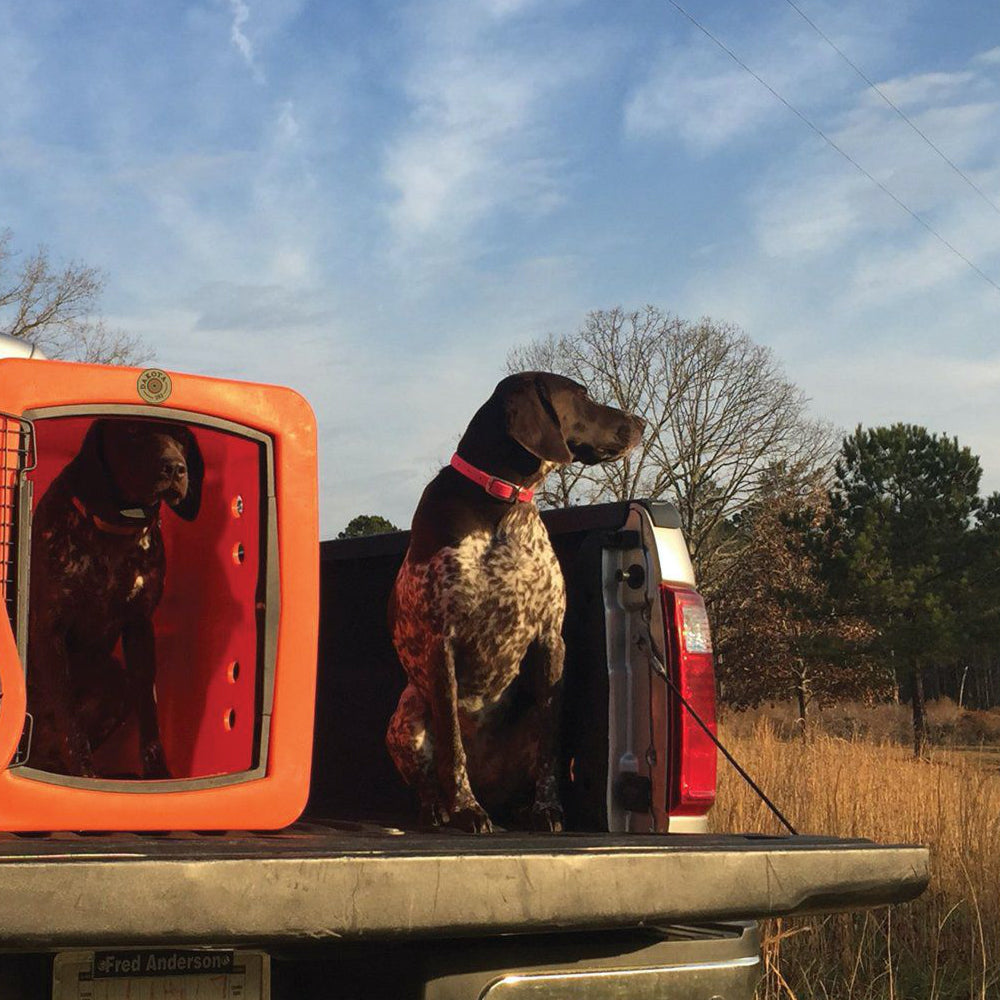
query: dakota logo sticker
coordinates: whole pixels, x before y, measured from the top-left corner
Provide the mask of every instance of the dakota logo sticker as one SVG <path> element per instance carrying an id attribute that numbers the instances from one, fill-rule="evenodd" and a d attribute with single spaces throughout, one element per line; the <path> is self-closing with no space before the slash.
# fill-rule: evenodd
<path id="1" fill-rule="evenodd" d="M 221 974 L 234 972 L 234 951 L 163 950 L 139 950 L 135 951 L 98 951 L 94 953 L 93 979 L 110 979 L 132 977 L 172 976 L 211 973 Z"/>
<path id="2" fill-rule="evenodd" d="M 156 369 L 147 369 L 140 374 L 137 384 L 137 389 L 141 398 L 150 403 L 162 403 L 170 396 L 172 389 L 171 377 L 164 371 Z"/>

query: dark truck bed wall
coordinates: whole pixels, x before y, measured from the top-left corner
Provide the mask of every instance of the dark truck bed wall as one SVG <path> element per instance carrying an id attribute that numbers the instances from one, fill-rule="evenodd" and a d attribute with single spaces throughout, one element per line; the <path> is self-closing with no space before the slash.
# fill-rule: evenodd
<path id="1" fill-rule="evenodd" d="M 389 594 L 408 545 L 408 531 L 321 543 L 319 663 L 312 787 L 305 817 L 365 820 L 409 828 L 417 822 L 416 798 L 397 773 L 384 746 L 384 734 L 406 680 L 388 634 L 386 611 Z M 567 583 L 568 608 L 564 633 L 567 645 L 561 749 L 564 805 L 569 829 L 595 831 L 606 829 L 608 693 L 601 563 L 602 544 L 625 523 L 629 505 L 621 503 L 543 512 L 543 518 L 548 528 Z M 574 783 L 567 782 L 572 758 Z"/>

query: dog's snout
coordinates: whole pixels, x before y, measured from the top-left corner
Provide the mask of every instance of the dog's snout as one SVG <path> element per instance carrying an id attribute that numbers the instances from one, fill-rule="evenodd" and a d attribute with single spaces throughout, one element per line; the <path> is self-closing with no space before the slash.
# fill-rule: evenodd
<path id="1" fill-rule="evenodd" d="M 161 466 L 161 473 L 167 478 L 172 479 L 182 477 L 187 473 L 186 463 L 182 460 L 164 460 Z"/>
<path id="2" fill-rule="evenodd" d="M 646 428 L 646 421 L 640 417 L 633 415 L 628 415 L 621 425 L 618 432 L 618 438 L 622 446 L 629 448 L 634 447 L 640 440 Z"/>

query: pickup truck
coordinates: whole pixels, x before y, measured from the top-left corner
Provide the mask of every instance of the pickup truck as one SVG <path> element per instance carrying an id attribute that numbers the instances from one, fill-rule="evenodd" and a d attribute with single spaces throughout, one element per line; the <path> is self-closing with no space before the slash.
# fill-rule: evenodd
<path id="1" fill-rule="evenodd" d="M 405 532 L 319 544 L 320 616 L 314 747 L 308 803 L 299 821 L 281 830 L 0 833 L 0 1000 L 143 998 L 409 998 L 469 1000 L 565 997 L 751 1000 L 762 971 L 757 921 L 773 916 L 830 912 L 904 902 L 917 896 L 928 882 L 928 852 L 922 847 L 807 835 L 777 837 L 708 833 L 707 817 L 715 792 L 716 749 L 690 709 L 712 729 L 715 711 L 710 632 L 676 515 L 670 504 L 635 501 L 544 513 L 567 583 L 565 707 L 561 756 L 566 833 L 499 832 L 482 836 L 420 830 L 415 799 L 392 766 L 382 740 L 404 680 L 384 623 L 387 596 L 408 544 Z"/>

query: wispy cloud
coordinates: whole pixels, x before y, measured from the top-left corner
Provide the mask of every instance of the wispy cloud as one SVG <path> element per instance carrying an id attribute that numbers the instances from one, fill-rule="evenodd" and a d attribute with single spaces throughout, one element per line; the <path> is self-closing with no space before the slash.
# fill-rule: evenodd
<path id="1" fill-rule="evenodd" d="M 998 46 L 982 52 L 973 57 L 975 62 L 991 65 L 1000 65 L 1000 46 Z"/>
<path id="2" fill-rule="evenodd" d="M 232 19 L 230 37 L 232 43 L 238 51 L 257 82 L 262 84 L 265 80 L 264 75 L 257 62 L 253 44 L 243 29 L 250 18 L 250 7 L 242 0 L 228 0 Z"/>
<path id="3" fill-rule="evenodd" d="M 409 259 L 416 251 L 423 259 L 454 258 L 467 252 L 466 239 L 494 213 L 505 210 L 523 218 L 542 216 L 564 203 L 566 178 L 565 163 L 553 138 L 557 130 L 559 106 L 568 85 L 600 65 L 600 54 L 583 36 L 573 57 L 555 54 L 544 43 L 526 41 L 523 33 L 506 34 L 522 15 L 539 7 L 529 0 L 489 0 L 475 5 L 459 0 L 432 1 L 410 7 L 414 56 L 403 75 L 403 91 L 410 110 L 404 123 L 387 145 L 382 175 L 393 196 L 387 212 L 396 252 Z"/>
<path id="4" fill-rule="evenodd" d="M 733 139 L 753 133 L 761 121 L 771 116 L 775 111 L 772 97 L 743 71 L 720 60 L 715 52 L 693 50 L 670 45 L 661 54 L 657 68 L 632 94 L 625 107 L 625 126 L 627 134 L 639 138 L 662 137 L 681 141 L 698 154 L 712 152 Z"/>
<path id="5" fill-rule="evenodd" d="M 707 37 L 693 29 L 667 40 L 633 87 L 624 106 L 624 127 L 632 138 L 680 141 L 698 156 L 713 153 L 728 143 L 757 135 L 763 125 L 788 122 L 790 114 L 764 86 Z M 713 34 L 775 89 L 794 104 L 805 106 L 843 91 L 848 84 L 838 70 L 837 57 L 830 48 L 817 48 L 812 38 L 804 37 L 798 25 L 779 18 L 768 23 L 757 23 L 750 34 L 736 24 L 714 28 Z"/>
<path id="6" fill-rule="evenodd" d="M 415 79 L 411 89 L 416 105 L 412 126 L 391 146 L 384 176 L 399 194 L 391 210 L 392 225 L 403 242 L 435 235 L 450 238 L 460 236 L 503 201 L 520 207 L 521 212 L 544 210 L 558 199 L 555 162 L 547 159 L 543 148 L 534 144 L 528 132 L 545 83 L 537 73 L 517 73 L 499 57 L 484 66 L 476 57 L 457 57 L 442 71 Z"/>
<path id="7" fill-rule="evenodd" d="M 948 100 L 958 95 L 968 96 L 968 86 L 976 80 L 976 74 L 970 71 L 952 73 L 940 72 L 911 75 L 888 80 L 879 84 L 879 90 L 897 105 L 905 107 L 919 107 Z M 873 92 L 872 101 L 880 99 Z"/>
<path id="8" fill-rule="evenodd" d="M 924 288 L 969 272 L 966 264 L 833 150 L 809 141 L 771 171 L 756 193 L 758 241 L 767 254 L 792 257 L 804 252 L 826 255 L 839 250 L 855 253 L 856 292 L 869 299 L 874 289 Z M 881 102 L 864 93 L 842 116 L 840 127 L 830 129 L 831 138 L 947 241 L 987 271 L 1000 249 L 1000 220 L 986 202 L 922 139 Z M 984 191 L 994 188 L 994 202 L 999 201 L 1000 153 L 992 139 L 1000 128 L 1000 89 L 983 74 L 970 68 L 951 73 L 919 74 L 880 84 L 895 99 L 906 102 L 910 118 Z M 873 269 L 872 258 L 881 256 L 881 264 Z"/>
<path id="9" fill-rule="evenodd" d="M 265 333 L 284 338 L 289 332 L 312 331 L 329 325 L 333 313 L 330 304 L 315 290 L 307 293 L 284 285 L 239 285 L 229 282 L 214 282 L 196 289 L 186 302 L 197 314 L 193 329 L 206 332 L 243 331 L 250 333 Z"/>

